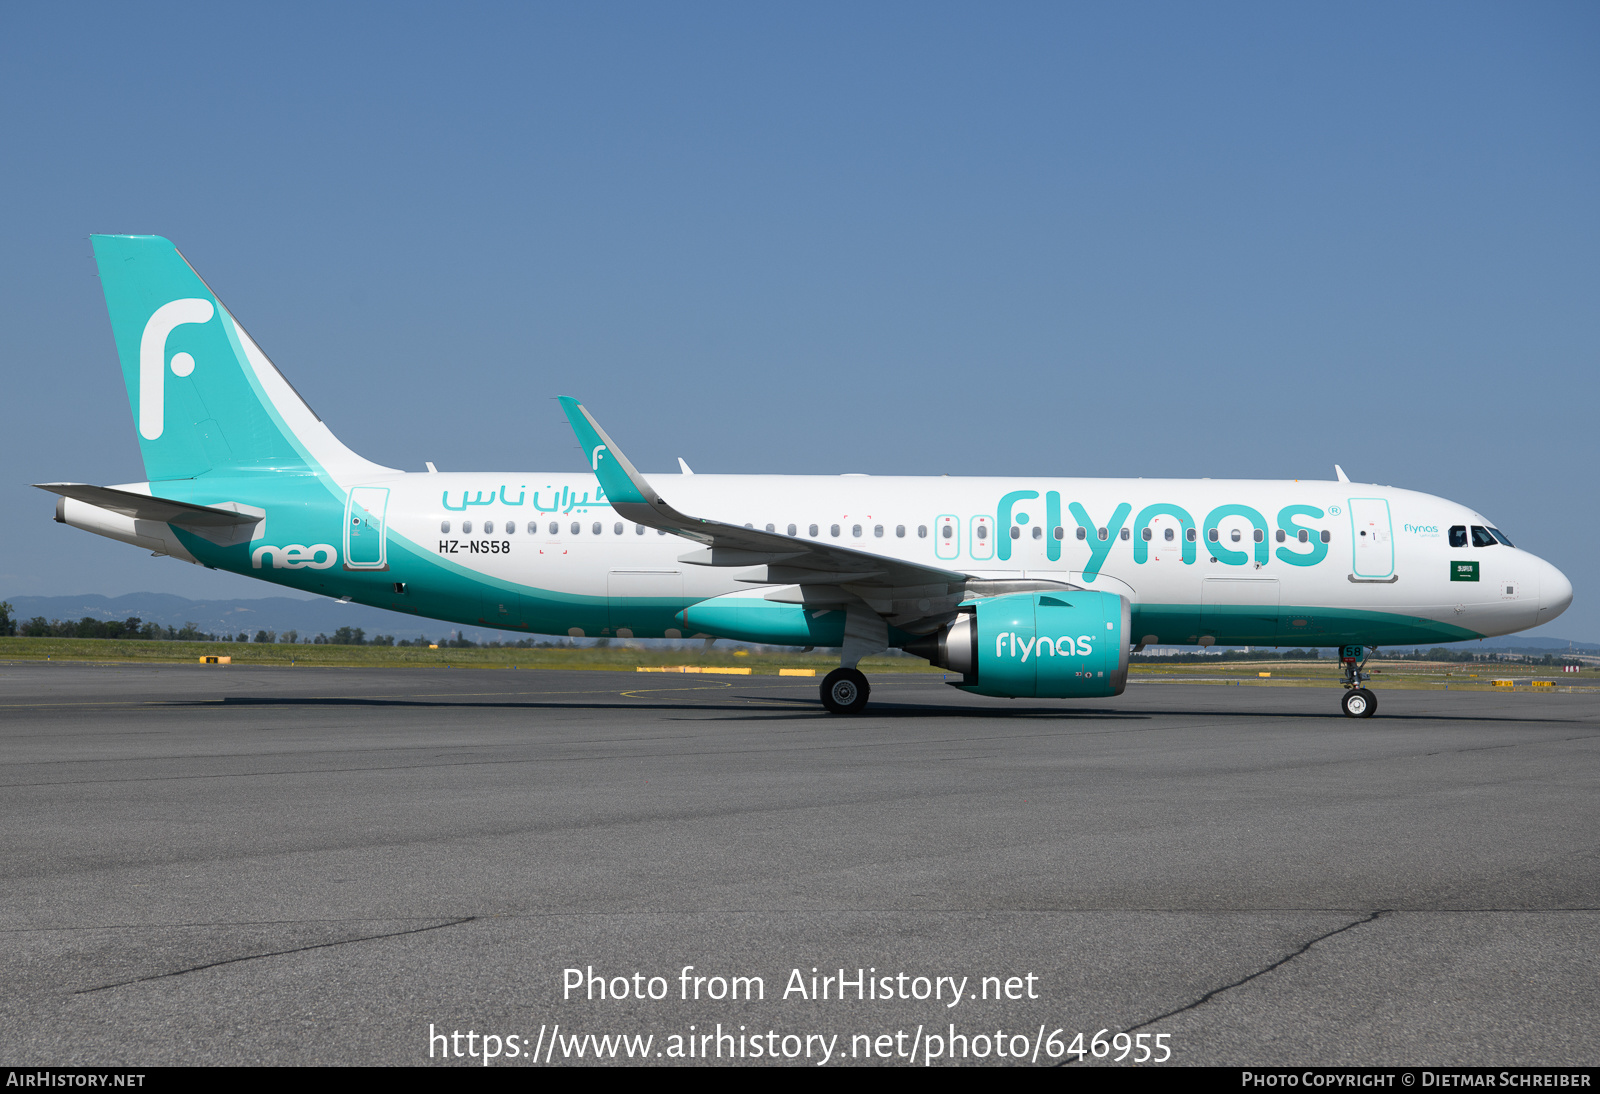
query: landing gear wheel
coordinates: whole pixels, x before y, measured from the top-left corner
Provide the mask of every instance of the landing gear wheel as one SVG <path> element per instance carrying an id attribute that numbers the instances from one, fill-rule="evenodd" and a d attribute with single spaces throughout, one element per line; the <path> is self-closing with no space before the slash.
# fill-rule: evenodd
<path id="1" fill-rule="evenodd" d="M 865 675 L 853 668 L 840 668 L 832 671 L 824 679 L 821 686 L 821 701 L 830 713 L 848 715 L 860 713 L 867 704 L 870 694 L 870 686 Z"/>
<path id="2" fill-rule="evenodd" d="M 1365 688 L 1346 690 L 1340 704 L 1346 717 L 1361 718 L 1372 717 L 1377 707 L 1376 694 Z"/>

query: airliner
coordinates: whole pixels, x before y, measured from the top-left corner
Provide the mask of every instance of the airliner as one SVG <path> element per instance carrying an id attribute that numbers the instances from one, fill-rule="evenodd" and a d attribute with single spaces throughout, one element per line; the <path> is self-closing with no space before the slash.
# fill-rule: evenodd
<path id="1" fill-rule="evenodd" d="M 898 648 L 948 670 L 951 685 L 976 694 L 1017 698 L 1106 698 L 1124 692 L 1130 654 L 1152 644 L 1337 647 L 1342 664 L 1342 712 L 1370 718 L 1377 704 L 1362 667 L 1376 646 L 1444 643 L 1508 634 L 1552 621 L 1571 604 L 1571 582 L 1553 565 L 1518 547 L 1490 520 L 1468 507 L 1424 493 L 1350 481 L 1338 467 L 1333 481 L 735 475 L 640 473 L 582 402 L 559 399 L 588 463 L 574 471 L 406 472 L 369 462 L 342 444 L 166 238 L 96 234 L 93 247 L 138 435 L 146 481 L 110 486 L 52 482 L 57 521 L 180 560 L 405 614 L 508 631 L 589 638 L 723 638 L 759 644 L 840 648 L 840 665 L 821 681 L 821 703 L 832 714 L 860 713 L 871 694 L 861 659 Z"/>

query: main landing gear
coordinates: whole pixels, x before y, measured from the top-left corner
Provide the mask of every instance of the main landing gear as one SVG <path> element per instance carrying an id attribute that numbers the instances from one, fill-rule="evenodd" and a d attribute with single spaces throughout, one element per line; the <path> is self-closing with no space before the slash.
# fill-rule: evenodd
<path id="1" fill-rule="evenodd" d="M 1359 718 L 1372 717 L 1377 708 L 1377 700 L 1374 693 L 1360 684 L 1369 679 L 1369 675 L 1362 671 L 1370 652 L 1368 648 L 1360 646 L 1346 646 L 1341 649 L 1341 659 L 1343 670 L 1343 686 L 1346 690 L 1341 701 L 1341 707 L 1346 717 Z"/>
<path id="2" fill-rule="evenodd" d="M 867 704 L 870 694 L 870 685 L 865 675 L 855 668 L 841 667 L 830 672 L 824 679 L 821 686 L 821 700 L 826 709 L 833 714 L 851 715 L 861 712 Z"/>

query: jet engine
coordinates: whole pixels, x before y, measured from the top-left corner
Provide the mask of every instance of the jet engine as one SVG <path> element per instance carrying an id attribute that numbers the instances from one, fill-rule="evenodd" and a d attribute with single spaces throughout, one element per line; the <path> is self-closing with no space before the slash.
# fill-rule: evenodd
<path id="1" fill-rule="evenodd" d="M 1129 657 L 1130 607 L 1128 599 L 1112 592 L 1074 591 L 1014 594 L 975 601 L 963 606 L 959 617 L 941 631 L 906 644 L 906 651 L 925 658 L 937 666 L 963 673 L 963 680 L 953 685 L 976 694 L 1025 698 L 1104 697 L 1119 695 L 1125 688 Z"/>

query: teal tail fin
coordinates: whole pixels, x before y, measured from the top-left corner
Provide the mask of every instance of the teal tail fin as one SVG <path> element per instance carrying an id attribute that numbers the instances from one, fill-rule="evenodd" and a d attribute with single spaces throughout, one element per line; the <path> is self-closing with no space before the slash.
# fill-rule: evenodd
<path id="1" fill-rule="evenodd" d="M 339 442 L 254 343 L 169 240 L 156 236 L 96 235 L 91 238 L 149 481 L 191 478 L 206 474 L 296 471 L 333 474 L 334 478 L 388 471 L 360 458 Z"/>

